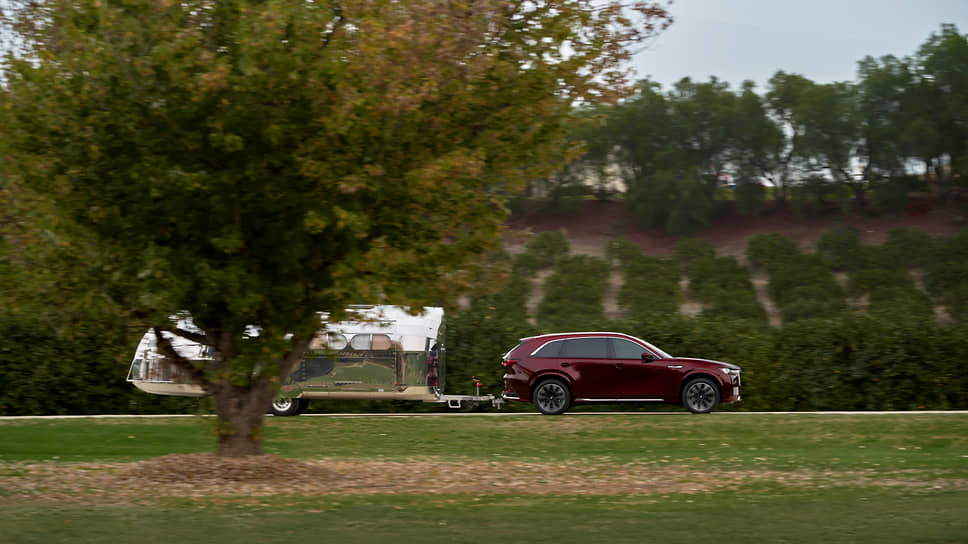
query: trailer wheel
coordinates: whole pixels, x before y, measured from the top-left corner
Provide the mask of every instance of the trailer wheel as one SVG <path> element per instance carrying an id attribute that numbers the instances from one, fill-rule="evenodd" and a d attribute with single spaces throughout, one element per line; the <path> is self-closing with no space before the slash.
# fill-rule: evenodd
<path id="1" fill-rule="evenodd" d="M 270 413 L 275 416 L 292 416 L 300 414 L 304 409 L 304 400 L 296 398 L 277 398 L 270 404 Z"/>

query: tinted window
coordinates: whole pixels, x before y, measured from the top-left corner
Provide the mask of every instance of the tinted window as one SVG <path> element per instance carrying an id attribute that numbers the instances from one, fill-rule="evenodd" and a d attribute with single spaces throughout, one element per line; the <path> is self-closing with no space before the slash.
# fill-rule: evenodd
<path id="1" fill-rule="evenodd" d="M 547 344 L 538 350 L 533 356 L 536 357 L 557 357 L 559 353 L 561 347 L 563 343 L 562 341 L 554 341 Z"/>
<path id="2" fill-rule="evenodd" d="M 563 352 L 561 356 L 565 357 L 582 358 L 608 358 L 608 338 L 580 338 L 566 340 Z"/>
<path id="3" fill-rule="evenodd" d="M 642 353 L 647 351 L 645 348 L 633 342 L 622 339 L 613 338 L 612 340 L 615 356 L 618 359 L 641 359 Z"/>

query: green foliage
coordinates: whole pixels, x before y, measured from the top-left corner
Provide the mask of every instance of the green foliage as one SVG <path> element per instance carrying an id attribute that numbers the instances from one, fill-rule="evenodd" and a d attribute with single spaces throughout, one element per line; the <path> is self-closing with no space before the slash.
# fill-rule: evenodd
<path id="1" fill-rule="evenodd" d="M 467 307 L 448 320 L 446 347 L 446 394 L 477 394 L 472 377 L 481 380 L 481 393 L 489 393 L 499 396 L 503 387 L 501 357 L 509 349 L 517 344 L 520 338 L 536 334 L 536 330 L 528 321 L 523 299 L 513 305 L 499 298 L 487 297 L 475 300 Z M 515 295 L 509 298 L 519 298 Z"/>
<path id="2" fill-rule="evenodd" d="M 586 330 L 605 320 L 603 303 L 609 272 L 608 263 L 602 259 L 583 255 L 575 255 L 560 259 L 556 265 L 553 274 L 547 278 L 544 287 L 544 295 L 537 309 L 537 322 L 542 332 L 558 332 L 572 330 Z"/>
<path id="3" fill-rule="evenodd" d="M 968 282 L 968 229 L 963 229 L 958 235 L 937 238 L 933 245 L 933 253 L 930 260 L 925 266 L 925 285 L 929 293 L 934 296 L 943 297 L 946 292 Z"/>
<path id="4" fill-rule="evenodd" d="M 676 242 L 674 250 L 674 256 L 676 260 L 682 266 L 687 269 L 695 265 L 696 261 L 715 257 L 715 249 L 712 243 L 708 240 L 697 238 L 682 238 Z"/>
<path id="5" fill-rule="evenodd" d="M 921 290 L 914 287 L 912 282 L 908 287 L 886 284 L 871 287 L 868 311 L 870 315 L 882 316 L 886 319 L 893 318 L 907 320 L 914 318 L 916 322 L 932 322 L 935 318 L 934 305 L 930 298 Z"/>
<path id="6" fill-rule="evenodd" d="M 779 367 L 785 371 L 776 377 L 779 390 L 786 390 L 786 399 L 776 399 L 777 407 L 789 409 L 915 409 L 929 406 L 946 408 L 963 403 L 968 399 L 958 388 L 965 383 L 963 375 L 946 357 L 950 355 L 952 337 L 930 321 L 900 319 L 896 316 L 881 319 L 851 316 L 835 320 L 806 320 L 784 326 L 776 335 L 776 352 Z M 955 383 L 944 383 L 951 378 Z"/>
<path id="7" fill-rule="evenodd" d="M 642 255 L 641 247 L 637 243 L 625 238 L 616 238 L 608 242 L 605 249 L 605 255 L 607 260 L 614 265 L 623 267 L 627 267 Z"/>
<path id="8" fill-rule="evenodd" d="M 628 48 L 661 29 L 668 16 L 658 5 L 588 7 L 587 2 L 571 1 L 530 6 L 523 25 L 518 5 L 500 0 L 445 6 L 429 0 L 400 3 L 344 2 L 321 5 L 297 1 L 177 2 L 134 0 L 123 2 L 45 0 L 11 5 L 12 29 L 23 54 L 3 57 L 0 100 L 0 175 L 16 180 L 16 201 L 32 203 L 21 219 L 36 236 L 50 236 L 55 274 L 72 278 L 55 303 L 81 313 L 90 298 L 108 311 L 159 329 L 175 329 L 168 316 L 187 311 L 215 352 L 212 366 L 194 369 L 195 377 L 214 392 L 218 414 L 238 425 L 260 424 L 261 407 L 318 330 L 320 310 L 339 320 L 351 304 L 380 300 L 412 306 L 449 304 L 480 283 L 480 256 L 500 242 L 505 196 L 562 161 L 568 129 L 575 119 L 570 103 L 610 102 L 633 91 L 624 74 Z M 258 452 L 257 429 L 240 428 L 219 434 L 234 454 Z M 251 324 L 261 327 L 258 338 L 242 334 Z M 193 369 L 189 362 L 172 354 L 174 364 Z"/>
<path id="9" fill-rule="evenodd" d="M 618 304 L 630 315 L 658 315 L 678 313 L 680 300 L 682 296 L 678 281 L 679 277 L 678 268 L 672 260 L 654 257 L 638 255 L 625 257 L 623 269 L 625 280 L 618 294 Z"/>
<path id="10" fill-rule="evenodd" d="M 933 253 L 934 239 L 924 231 L 908 228 L 898 228 L 890 230 L 886 239 L 881 247 L 886 255 L 885 260 L 899 267 L 922 267 L 927 263 Z"/>
<path id="11" fill-rule="evenodd" d="M 907 270 L 875 268 L 877 269 L 865 269 L 852 271 L 849 275 L 848 279 L 847 292 L 849 296 L 858 297 L 866 293 L 870 293 L 879 288 L 887 288 L 914 289 L 915 285 L 913 279 Z"/>
<path id="12" fill-rule="evenodd" d="M 769 294 L 780 309 L 785 324 L 800 319 L 834 317 L 847 310 L 843 291 L 826 264 L 818 256 L 798 254 L 770 268 Z"/>
<path id="13" fill-rule="evenodd" d="M 632 214 L 636 217 L 641 225 L 647 228 L 661 228 L 675 236 L 685 236 L 693 234 L 708 224 L 716 208 L 714 200 L 715 186 L 708 181 L 700 178 L 691 172 L 673 171 L 652 172 L 647 180 L 640 180 L 630 186 L 626 201 Z"/>
<path id="14" fill-rule="evenodd" d="M 907 194 L 916 191 L 923 191 L 927 189 L 926 184 L 915 176 L 902 176 L 898 175 L 876 181 L 872 185 L 874 201 L 878 210 L 893 212 L 905 211 L 910 201 Z M 898 156 L 888 157 L 892 161 L 896 161 Z"/>
<path id="15" fill-rule="evenodd" d="M 778 233 L 756 234 L 748 241 L 746 252 L 747 259 L 754 268 L 764 268 L 768 270 L 775 266 L 779 266 L 784 262 L 801 253 L 799 248 L 793 240 Z"/>
<path id="16" fill-rule="evenodd" d="M 704 305 L 703 315 L 716 316 L 766 321 L 766 313 L 757 298 L 747 269 L 739 265 L 735 257 L 704 257 L 691 262 L 689 287 Z"/>
<path id="17" fill-rule="evenodd" d="M 816 254 L 831 268 L 835 270 L 852 270 L 860 267 L 861 245 L 859 233 L 854 229 L 843 225 L 827 231 L 822 234 L 817 244 Z"/>
<path id="18" fill-rule="evenodd" d="M 85 328 L 71 331 L 57 330 L 47 321 L 29 314 L 2 312 L 0 316 L 0 338 L 4 339 L 0 351 L 0 415 L 156 413 L 183 413 L 197 411 L 200 403 L 196 399 L 150 395 L 138 391 L 125 381 L 124 365 L 130 362 L 136 340 L 126 339 L 123 330 Z"/>
<path id="19" fill-rule="evenodd" d="M 546 231 L 535 235 L 527 244 L 526 249 L 526 253 L 534 257 L 538 269 L 544 269 L 552 266 L 562 257 L 566 255 L 570 252 L 570 245 L 564 233 L 560 231 Z"/>
<path id="20" fill-rule="evenodd" d="M 728 256 L 722 257 L 704 258 L 693 261 L 690 273 L 690 289 L 696 293 L 701 299 L 707 295 L 719 290 L 726 291 L 749 291 L 753 289 L 748 270 L 740 265 L 735 257 Z"/>

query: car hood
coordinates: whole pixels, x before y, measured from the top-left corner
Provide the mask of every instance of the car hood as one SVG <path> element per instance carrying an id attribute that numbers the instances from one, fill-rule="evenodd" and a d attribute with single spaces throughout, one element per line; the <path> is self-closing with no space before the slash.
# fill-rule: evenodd
<path id="1" fill-rule="evenodd" d="M 735 370 L 740 370 L 739 366 L 733 364 L 720 361 L 696 358 L 675 357 L 668 360 L 670 361 L 692 363 L 699 363 L 723 367 Z"/>

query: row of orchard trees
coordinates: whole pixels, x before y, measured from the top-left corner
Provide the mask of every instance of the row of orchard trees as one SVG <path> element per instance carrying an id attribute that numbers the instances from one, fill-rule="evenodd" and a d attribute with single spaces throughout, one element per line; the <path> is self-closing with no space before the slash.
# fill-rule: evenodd
<path id="1" fill-rule="evenodd" d="M 968 40 L 954 25 L 944 25 L 910 57 L 867 57 L 859 61 L 857 81 L 820 84 L 800 75 L 779 71 L 770 79 L 765 92 L 759 92 L 751 81 L 736 89 L 714 78 L 701 84 L 684 78 L 669 91 L 650 81 L 642 81 L 638 94 L 620 104 L 586 109 L 588 123 L 572 135 L 577 148 L 584 146 L 585 154 L 551 178 L 538 181 L 535 188 L 557 197 L 580 188 L 590 179 L 604 183 L 619 177 L 626 187 L 629 206 L 644 225 L 682 234 L 703 226 L 714 211 L 717 188 L 725 177 L 736 181 L 736 198 L 741 210 L 753 212 L 761 210 L 769 184 L 777 201 L 800 203 L 834 194 L 844 201 L 851 198 L 861 207 L 870 204 L 870 191 L 881 206 L 900 206 L 918 178 L 937 180 L 943 193 L 968 167 Z"/>
<path id="2" fill-rule="evenodd" d="M 644 255 L 635 243 L 615 239 L 606 247 L 606 258 L 570 254 L 568 243 L 560 233 L 544 232 L 532 239 L 524 253 L 514 256 L 512 280 L 502 292 L 478 298 L 448 320 L 448 387 L 457 392 L 472 392 L 470 376 L 481 378 L 488 393 L 501 391 L 501 355 L 525 336 L 572 330 L 616 330 L 644 338 L 675 355 L 709 358 L 738 364 L 743 368 L 744 400 L 732 410 L 783 410 L 968 409 L 968 374 L 964 370 L 968 346 L 968 230 L 950 237 L 933 237 L 917 230 L 895 229 L 881 245 L 863 245 L 855 231 L 834 228 L 824 234 L 814 253 L 804 253 L 790 238 L 766 233 L 752 237 L 745 252 L 749 263 L 768 277 L 768 292 L 783 318 L 781 324 L 771 326 L 753 288 L 750 270 L 731 256 L 718 255 L 707 240 L 681 239 L 671 259 Z M 606 315 L 604 304 L 610 269 L 622 278 L 615 293 L 620 315 Z M 687 290 L 702 302 L 702 311 L 693 317 L 679 311 L 686 294 L 678 283 L 688 277 Z M 540 303 L 530 308 L 528 303 L 541 270 L 548 270 Z M 834 271 L 846 273 L 846 289 L 835 279 Z M 938 319 L 934 305 L 945 308 L 946 318 Z"/>
<path id="3" fill-rule="evenodd" d="M 500 395 L 502 384 L 501 356 L 525 336 L 572 330 L 616 330 L 645 338 L 673 354 L 730 361 L 743 367 L 744 400 L 731 410 L 886 409 L 968 409 L 968 375 L 963 368 L 968 355 L 968 231 L 949 237 L 932 237 L 921 231 L 896 228 L 882 245 L 864 245 L 850 229 L 832 229 L 823 235 L 815 252 L 804 253 L 793 240 L 774 233 L 752 237 L 745 252 L 750 266 L 768 277 L 768 291 L 783 320 L 771 327 L 753 288 L 750 270 L 732 256 L 718 255 L 707 240 L 681 239 L 672 257 L 644 256 L 636 243 L 615 239 L 605 247 L 605 258 L 574 254 L 561 232 L 544 232 L 532 239 L 524 253 L 495 255 L 492 264 L 506 262 L 513 268 L 504 289 L 496 293 L 468 298 L 468 305 L 447 313 L 446 384 L 447 393 L 475 393 L 474 377 L 482 381 L 482 392 Z M 207 409 L 207 401 L 143 394 L 124 382 L 121 361 L 130 360 L 132 347 L 125 345 L 123 329 L 78 329 L 73 336 L 57 335 L 41 318 L 0 314 L 0 415 L 67 413 L 166 413 Z M 311 409 L 319 411 L 436 410 L 436 405 L 319 401 Z M 693 317 L 679 311 L 689 292 L 701 302 L 701 311 Z M 606 297 L 612 288 L 619 312 L 606 312 Z M 531 305 L 540 277 L 544 277 L 541 301 Z M 846 275 L 845 283 L 834 279 L 834 270 Z M 513 405 L 509 409 L 531 410 L 528 406 Z"/>

